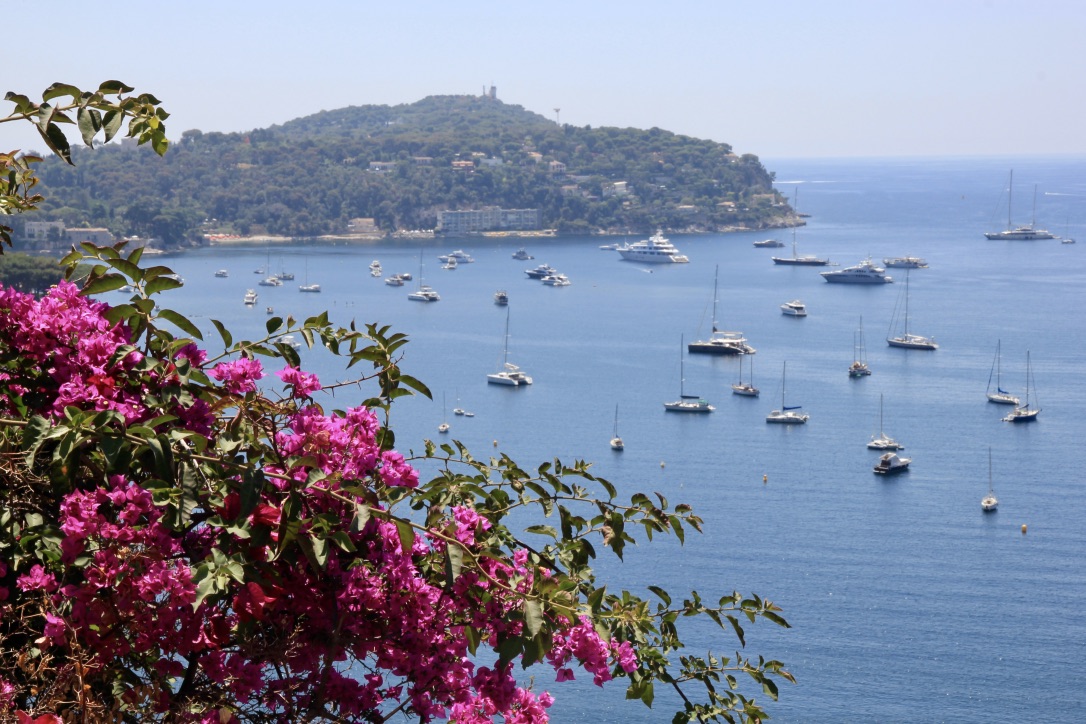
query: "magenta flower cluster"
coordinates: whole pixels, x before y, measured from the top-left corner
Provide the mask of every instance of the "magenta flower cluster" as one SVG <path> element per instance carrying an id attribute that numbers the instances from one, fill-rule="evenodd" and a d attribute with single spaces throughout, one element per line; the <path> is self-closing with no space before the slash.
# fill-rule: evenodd
<path id="1" fill-rule="evenodd" d="M 364 406 L 329 415 L 311 399 L 322 388 L 316 376 L 290 366 L 276 373 L 286 387 L 289 401 L 267 418 L 271 426 L 261 470 L 268 481 L 245 503 L 242 474 L 200 481 L 205 501 L 183 519 L 166 515 L 168 499 L 156 497 L 146 474 L 80 479 L 56 501 L 53 522 L 59 532 L 58 556 L 13 556 L 13 549 L 0 548 L 0 618 L 31 600 L 42 602 L 37 641 L 56 661 L 80 651 L 89 677 L 107 681 L 136 671 L 152 685 L 154 710 L 192 721 L 221 721 L 217 702 L 205 702 L 176 682 L 193 680 L 229 693 L 239 705 L 256 706 L 287 721 L 321 708 L 342 719 L 363 720 L 401 704 L 422 722 L 446 718 L 463 724 L 545 722 L 552 695 L 518 685 L 513 664 L 477 665 L 466 629 L 488 644 L 522 632 L 523 598 L 543 571 L 532 567 L 524 549 L 505 558 L 493 556 L 487 538 L 492 522 L 469 506 L 452 506 L 405 545 L 402 529 L 381 506 L 380 490 L 417 488 L 419 474 L 398 452 L 380 447 L 378 418 Z M 120 411 L 128 425 L 170 412 L 178 428 L 212 437 L 231 421 L 212 416 L 225 397 L 256 393 L 264 372 L 260 362 L 245 357 L 216 364 L 206 372 L 222 386 L 206 388 L 178 380 L 177 365 L 204 367 L 207 355 L 192 344 L 181 348 L 169 359 L 147 359 L 137 350 L 116 354 L 132 342 L 128 329 L 105 320 L 106 305 L 80 297 L 77 287 L 63 282 L 41 299 L 0 288 L 0 410 L 9 417 L 36 401 L 31 411 L 60 423 L 65 407 Z M 554 620 L 553 648 L 545 657 L 560 681 L 573 678 L 573 664 L 581 665 L 600 686 L 620 669 L 628 673 L 638 666 L 629 643 L 604 640 L 586 617 Z M 12 711 L 20 694 L 16 682 L 0 678 L 0 717 L 43 713 Z M 449 546 L 459 546 L 468 564 L 450 586 L 442 562 Z"/>

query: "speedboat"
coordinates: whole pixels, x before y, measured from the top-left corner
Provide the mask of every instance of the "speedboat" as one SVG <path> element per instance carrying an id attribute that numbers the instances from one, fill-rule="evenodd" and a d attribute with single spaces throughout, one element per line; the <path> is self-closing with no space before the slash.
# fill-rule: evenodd
<path id="1" fill-rule="evenodd" d="M 258 298 L 257 294 L 253 289 L 248 289 L 244 296 L 244 304 L 250 306 L 255 305 Z"/>
<path id="2" fill-rule="evenodd" d="M 539 264 L 536 268 L 527 270 L 525 272 L 528 277 L 534 279 L 541 279 L 545 277 L 557 274 L 557 270 L 546 264 Z"/>
<path id="3" fill-rule="evenodd" d="M 500 306 L 508 305 L 509 301 L 508 293 L 504 290 L 497 290 L 494 295 L 494 303 Z"/>
<path id="4" fill-rule="evenodd" d="M 218 278 L 224 278 L 228 277 L 228 271 L 225 269 L 220 269 L 214 273 L 214 276 Z"/>
<path id="5" fill-rule="evenodd" d="M 917 257 L 907 257 L 884 258 L 883 260 L 885 267 L 898 268 L 928 268 L 928 264 L 924 259 Z"/>
<path id="6" fill-rule="evenodd" d="M 440 300 L 440 297 L 438 293 L 428 285 L 421 285 L 418 290 L 408 293 L 408 300 L 431 302 L 435 302 Z"/>
<path id="7" fill-rule="evenodd" d="M 618 252 L 624 260 L 652 263 L 686 263 L 690 260 L 678 251 L 670 241 L 662 235 L 662 231 L 658 231 L 648 239 L 618 248 Z"/>
<path id="8" fill-rule="evenodd" d="M 535 258 L 527 252 L 525 248 L 522 248 L 513 253 L 512 258 L 516 260 L 530 260 Z"/>
<path id="9" fill-rule="evenodd" d="M 881 456 L 878 463 L 874 466 L 873 470 L 876 474 L 887 475 L 897 474 L 908 470 L 911 459 L 900 457 L 895 452 L 887 452 Z"/>
<path id="10" fill-rule="evenodd" d="M 753 246 L 761 248 L 776 248 L 785 246 L 779 239 L 766 239 L 764 240 L 753 242 Z"/>
<path id="11" fill-rule="evenodd" d="M 404 280 L 401 275 L 397 274 L 392 276 L 385 279 L 384 282 L 387 285 L 397 287 L 404 285 Z"/>
<path id="12" fill-rule="evenodd" d="M 569 279 L 563 274 L 556 274 L 543 277 L 541 280 L 544 285 L 555 286 L 569 286 L 571 283 Z"/>
<path id="13" fill-rule="evenodd" d="M 829 283 L 878 284 L 891 283 L 893 278 L 885 274 L 885 269 L 876 266 L 869 257 L 856 265 L 833 271 L 821 272 L 821 276 Z"/>
<path id="14" fill-rule="evenodd" d="M 783 315 L 801 317 L 807 316 L 807 311 L 804 303 L 797 299 L 785 303 L 780 306 Z"/>
<path id="15" fill-rule="evenodd" d="M 277 277 L 272 276 L 263 279 L 258 283 L 260 286 L 279 287 L 284 285 Z"/>
<path id="16" fill-rule="evenodd" d="M 321 293 L 321 286 L 315 283 L 313 284 L 307 284 L 299 285 L 299 291 L 306 293 Z"/>
<path id="17" fill-rule="evenodd" d="M 598 246 L 600 250 L 611 251 L 618 251 L 621 247 L 616 243 L 612 243 L 610 244 L 606 244 Z"/>
<path id="18" fill-rule="evenodd" d="M 455 258 L 450 256 L 446 256 L 443 264 L 441 268 L 445 270 L 454 270 L 458 267 L 458 263 Z"/>

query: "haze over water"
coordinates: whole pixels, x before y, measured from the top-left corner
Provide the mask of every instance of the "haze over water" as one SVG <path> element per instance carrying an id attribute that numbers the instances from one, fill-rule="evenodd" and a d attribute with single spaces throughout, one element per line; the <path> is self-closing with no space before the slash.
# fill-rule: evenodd
<path id="1" fill-rule="evenodd" d="M 439 240 L 421 246 L 422 275 L 443 297 L 435 305 L 407 301 L 420 271 L 420 244 L 213 247 L 167 258 L 187 285 L 163 303 L 193 316 L 214 352 L 212 317 L 227 323 L 237 339 L 262 335 L 267 307 L 301 318 L 328 309 L 334 322 L 379 322 L 411 336 L 402 367 L 429 385 L 435 396 L 398 402 L 392 421 L 400 450 L 419 449 L 443 420 L 477 457 L 501 450 L 529 469 L 554 457 L 589 460 L 625 493 L 660 491 L 672 502 L 691 502 L 705 521 L 705 535 L 689 535 L 685 547 L 663 539 L 628 550 L 624 564 L 601 558 L 598 569 L 614 590 L 660 583 L 677 599 L 694 588 L 709 601 L 733 590 L 758 593 L 780 604 L 793 629 L 748 625 L 746 654 L 783 660 L 797 677 L 768 708 L 776 721 L 1078 721 L 1086 707 L 1086 517 L 1081 468 L 1073 463 L 1086 432 L 1083 356 L 1086 316 L 1078 313 L 1086 281 L 1086 159 L 945 159 L 765 161 L 781 188 L 810 219 L 796 234 L 798 251 L 849 266 L 866 257 L 921 256 L 931 265 L 910 274 L 910 331 L 937 338 L 937 352 L 891 350 L 883 341 L 904 286 L 904 269 L 889 269 L 896 283 L 872 287 L 825 284 L 815 268 L 773 266 L 771 255 L 790 255 L 791 231 L 670 237 L 691 263 L 652 267 L 621 261 L 596 238 Z M 668 414 L 661 404 L 678 396 L 680 341 L 709 336 L 714 268 L 720 269 L 717 315 L 721 328 L 743 331 L 758 353 L 751 358 L 760 399 L 731 396 L 739 359 L 685 356 L 685 391 L 704 395 L 717 409 L 711 416 Z M 535 683 L 557 695 L 552 721 L 665 722 L 678 704 L 661 688 L 653 711 L 623 699 L 621 681 L 598 690 L 583 673 L 574 686 L 556 685 L 542 668 Z M 1024 396 L 1026 351 L 1032 360 L 1040 420 L 1029 426 L 1000 422 L 1007 408 L 986 403 L 985 391 L 997 342 L 1002 346 L 1003 388 Z M 877 430 L 880 393 L 885 399 L 885 431 L 905 444 L 912 470 L 888 481 L 870 471 L 878 456 L 864 445 Z M 982 234 L 1007 226 L 1006 188 L 1009 169 L 1015 170 L 1013 223 L 1029 223 L 1037 186 L 1037 225 L 1081 241 L 993 242 Z M 497 288 L 510 292 L 510 358 L 535 378 L 525 390 L 487 386 L 484 376 L 499 366 L 507 311 L 491 302 Z M 787 361 L 787 404 L 800 404 L 812 418 L 804 427 L 766 426 L 764 416 L 780 405 L 781 369 Z M 699 629 L 686 636 L 690 654 L 735 652 L 735 638 Z M 861 315 L 872 376 L 854 381 L 846 376 Z M 567 288 L 545 287 L 522 273 L 542 261 L 556 267 L 574 282 Z M 328 380 L 349 378 L 339 364 L 314 351 L 302 351 L 303 366 Z M 269 262 L 298 276 L 282 288 L 257 287 L 252 270 Z M 386 274 L 411 271 L 416 280 L 396 289 L 367 274 L 369 261 L 379 258 Z M 990 445 L 999 511 L 985 516 L 979 509 L 987 484 Z M 443 272 L 436 256 L 460 247 L 477 261 Z M 808 305 L 806 319 L 783 317 L 778 305 L 798 297 Z M 616 404 L 625 453 L 609 450 Z M 331 406 L 346 407 L 369 395 L 343 390 Z M 751 243 L 774 234 L 788 246 L 758 250 Z M 324 293 L 298 294 L 306 274 Z M 510 259 L 520 245 L 537 257 L 529 263 Z M 260 292 L 254 308 L 241 304 L 246 287 Z M 475 413 L 474 419 L 451 415 L 456 404 Z M 217 268 L 229 268 L 229 279 L 212 278 Z"/>

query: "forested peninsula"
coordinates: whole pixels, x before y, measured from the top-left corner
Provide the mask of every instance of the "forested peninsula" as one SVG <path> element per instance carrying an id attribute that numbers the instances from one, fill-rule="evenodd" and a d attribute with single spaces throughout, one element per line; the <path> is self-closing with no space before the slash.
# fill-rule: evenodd
<path id="1" fill-rule="evenodd" d="M 432 96 L 411 104 L 392 106 L 369 105 L 322 112 L 275 126 L 242 133 L 185 131 L 162 158 L 131 142 L 78 151 L 73 167 L 54 157 L 40 164 L 40 190 L 48 200 L 34 220 L 63 222 L 65 228 L 102 227 L 117 236 L 150 238 L 167 247 L 197 243 L 218 235 L 271 235 L 305 239 L 352 234 L 362 229 L 381 235 L 416 230 L 443 232 L 443 212 L 490 209 L 537 210 L 538 228 L 565 234 L 642 234 L 655 230 L 697 232 L 776 228 L 797 224 L 795 213 L 772 185 L 773 177 L 754 154 L 736 155 L 728 144 L 679 135 L 665 130 L 562 125 L 524 108 L 486 96 Z"/>

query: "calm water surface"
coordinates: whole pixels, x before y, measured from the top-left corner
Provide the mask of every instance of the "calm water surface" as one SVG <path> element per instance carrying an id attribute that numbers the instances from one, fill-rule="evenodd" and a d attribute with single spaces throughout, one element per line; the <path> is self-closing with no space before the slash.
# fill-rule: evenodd
<path id="1" fill-rule="evenodd" d="M 661 582 L 676 597 L 694 588 L 709 599 L 734 590 L 759 593 L 779 603 L 794 628 L 748 627 L 748 653 L 783 660 L 798 679 L 769 710 L 777 721 L 1080 721 L 1086 713 L 1086 508 L 1079 455 L 1086 430 L 1083 356 L 1086 316 L 1077 313 L 1086 285 L 1086 159 L 766 160 L 782 189 L 811 217 L 797 233 L 798 253 L 822 255 L 846 267 L 866 257 L 922 256 L 931 267 L 910 273 L 910 331 L 937 338 L 935 353 L 890 349 L 884 340 L 904 286 L 903 269 L 890 269 L 896 283 L 872 288 L 825 284 L 815 268 L 774 266 L 769 256 L 791 251 L 753 248 L 767 233 L 670 237 L 692 263 L 656 268 L 621 261 L 596 238 L 432 241 L 424 245 L 217 247 L 168 258 L 187 284 L 168 304 L 193 316 L 216 346 L 210 318 L 220 319 L 240 337 L 262 335 L 266 305 L 301 318 L 328 308 L 334 321 L 381 322 L 411 336 L 403 367 L 432 387 L 436 400 L 410 399 L 399 406 L 392 421 L 401 449 L 419 449 L 443 419 L 477 456 L 498 448 L 528 467 L 553 458 L 586 459 L 624 491 L 660 491 L 672 501 L 692 502 L 706 522 L 706 534 L 628 550 L 626 563 L 599 562 L 613 589 Z M 740 373 L 737 358 L 685 357 L 685 392 L 703 394 L 717 409 L 707 417 L 665 413 L 662 404 L 680 393 L 680 343 L 710 333 L 714 268 L 721 274 L 717 314 L 721 327 L 743 331 L 758 352 L 751 359 L 760 399 L 729 394 Z M 554 721 L 668 722 L 676 699 L 659 690 L 654 711 L 623 700 L 623 687 L 558 686 L 541 670 L 536 685 L 555 692 Z M 1006 408 L 986 403 L 985 390 L 998 341 L 1002 343 L 1003 387 L 1024 396 L 1028 351 L 1036 384 L 1030 395 L 1044 408 L 1036 425 L 1001 423 Z M 982 233 L 1005 228 L 1007 171 L 1015 168 L 1014 222 L 1029 223 L 1037 185 L 1037 225 L 1083 241 L 991 242 Z M 885 397 L 885 431 L 905 443 L 912 470 L 890 481 L 871 474 L 878 455 L 864 447 L 878 426 L 879 395 Z M 510 292 L 510 358 L 536 379 L 530 389 L 488 387 L 484 376 L 499 367 L 507 312 L 491 301 L 499 287 Z M 787 404 L 802 404 L 811 422 L 798 428 L 765 425 L 764 416 L 780 404 L 782 368 L 787 361 Z M 699 628 L 689 632 L 690 652 L 733 653 L 737 641 Z M 861 317 L 872 376 L 854 381 L 846 375 Z M 542 261 L 569 275 L 571 287 L 547 288 L 522 273 Z M 327 379 L 349 379 L 348 373 L 318 353 L 305 351 L 304 365 Z M 368 275 L 369 261 L 379 258 L 386 273 L 411 272 L 416 281 L 395 289 Z M 258 287 L 255 267 L 294 271 L 298 280 L 281 288 Z M 421 271 L 443 298 L 436 305 L 407 301 Z M 985 516 L 978 503 L 987 490 L 990 446 L 999 511 Z M 458 247 L 477 261 L 443 272 L 436 256 Z M 807 303 L 806 319 L 782 317 L 778 305 L 795 297 Z M 616 404 L 625 453 L 609 450 Z M 323 294 L 298 294 L 305 277 L 322 285 Z M 510 254 L 523 244 L 537 259 L 515 262 Z M 365 394 L 339 392 L 339 407 L 354 404 Z M 261 294 L 256 308 L 242 306 L 249 286 Z M 453 417 L 456 404 L 477 414 L 474 418 Z M 217 268 L 229 268 L 229 279 L 212 278 Z"/>

